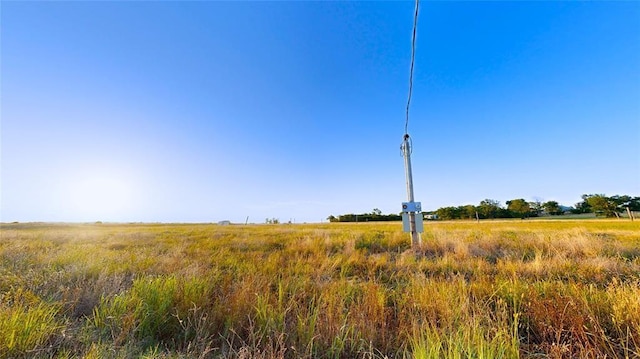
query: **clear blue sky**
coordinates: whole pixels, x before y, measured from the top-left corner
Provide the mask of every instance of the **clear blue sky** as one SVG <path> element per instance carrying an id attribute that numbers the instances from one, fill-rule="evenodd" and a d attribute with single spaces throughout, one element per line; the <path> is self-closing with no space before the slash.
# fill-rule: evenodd
<path id="1" fill-rule="evenodd" d="M 396 214 L 406 197 L 401 150 L 408 85 L 413 2 L 75 2 L 1 2 L 1 221 L 128 221 L 207 222 L 221 220 L 263 222 L 266 217 L 315 223 L 331 214 L 370 212 L 374 208 Z M 437 2 L 421 2 L 416 50 L 415 81 L 409 128 L 414 143 L 413 161 L 416 198 L 428 210 L 450 205 L 475 204 L 486 198 L 502 201 L 518 198 L 552 200 L 571 206 L 585 193 L 640 195 L 640 2 Z"/>

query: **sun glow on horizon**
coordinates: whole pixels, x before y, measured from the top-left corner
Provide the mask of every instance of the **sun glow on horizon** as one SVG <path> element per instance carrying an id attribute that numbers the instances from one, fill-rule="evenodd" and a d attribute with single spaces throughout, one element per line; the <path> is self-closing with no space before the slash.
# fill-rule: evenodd
<path id="1" fill-rule="evenodd" d="M 117 220 L 121 218 L 125 218 L 135 204 L 135 193 L 133 181 L 123 174 L 115 171 L 102 170 L 86 172 L 68 181 L 68 198 L 69 210 L 82 218 L 89 220 Z"/>

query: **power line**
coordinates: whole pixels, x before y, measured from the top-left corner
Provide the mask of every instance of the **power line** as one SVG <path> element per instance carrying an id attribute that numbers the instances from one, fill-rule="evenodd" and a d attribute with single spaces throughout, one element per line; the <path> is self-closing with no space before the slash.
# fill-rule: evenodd
<path id="1" fill-rule="evenodd" d="M 415 56 L 415 46 L 417 25 L 419 6 L 419 0 L 416 0 L 415 4 L 415 8 L 413 28 L 412 38 L 411 59 L 410 67 L 409 88 L 408 98 L 406 108 L 405 134 L 406 136 L 408 133 L 409 111 L 411 101 L 413 84 L 413 75 Z"/>

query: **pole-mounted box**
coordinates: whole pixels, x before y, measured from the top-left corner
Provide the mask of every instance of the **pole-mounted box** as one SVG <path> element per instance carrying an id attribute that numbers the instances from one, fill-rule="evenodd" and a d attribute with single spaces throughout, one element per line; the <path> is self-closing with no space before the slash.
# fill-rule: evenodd
<path id="1" fill-rule="evenodd" d="M 404 213 L 417 212 L 421 212 L 421 202 L 403 202 L 402 205 L 402 212 Z"/>
<path id="2" fill-rule="evenodd" d="M 415 228 L 416 233 L 420 233 L 424 232 L 424 230 L 423 217 L 421 213 L 416 213 L 418 214 L 413 214 L 414 218 Z M 411 233 L 411 217 L 409 213 L 402 213 L 403 231 L 407 233 Z"/>

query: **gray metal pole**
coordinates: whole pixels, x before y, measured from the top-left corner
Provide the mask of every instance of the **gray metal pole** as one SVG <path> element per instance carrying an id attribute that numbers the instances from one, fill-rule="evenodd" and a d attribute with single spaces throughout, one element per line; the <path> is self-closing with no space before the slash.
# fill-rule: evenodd
<path id="1" fill-rule="evenodd" d="M 405 171 L 406 181 L 408 200 L 410 202 L 414 202 L 414 194 L 412 174 L 411 161 L 410 155 L 411 157 L 410 139 L 409 135 L 405 133 L 402 147 L 405 164 Z M 420 235 L 417 231 L 416 226 L 415 212 L 410 212 L 409 215 L 410 231 L 412 242 L 412 249 L 418 249 L 421 243 Z"/>

